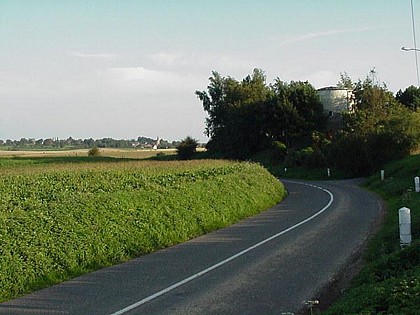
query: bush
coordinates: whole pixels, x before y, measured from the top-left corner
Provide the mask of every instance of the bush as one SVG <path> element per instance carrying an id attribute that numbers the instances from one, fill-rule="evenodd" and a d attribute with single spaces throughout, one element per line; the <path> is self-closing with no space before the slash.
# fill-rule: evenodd
<path id="1" fill-rule="evenodd" d="M 341 170 L 355 176 L 364 176 L 369 175 L 383 167 L 388 162 L 399 159 L 409 154 L 410 149 L 410 145 L 409 141 L 399 137 L 389 132 L 382 132 L 380 133 L 373 133 L 363 136 L 352 134 L 344 135 L 332 144 L 328 154 L 329 163 Z"/>
<path id="2" fill-rule="evenodd" d="M 94 156 L 92 157 L 99 156 L 100 156 L 101 153 L 98 147 L 91 147 L 93 148 L 89 149 L 88 154 L 88 156 Z"/>
<path id="3" fill-rule="evenodd" d="M 183 160 L 187 160 L 191 159 L 196 151 L 197 145 L 198 145 L 198 141 L 189 136 L 187 136 L 177 147 L 177 152 L 179 159 Z"/>
<path id="4" fill-rule="evenodd" d="M 272 156 L 274 160 L 279 161 L 283 161 L 287 154 L 287 148 L 285 144 L 279 141 L 274 141 L 272 144 Z"/>
<path id="5" fill-rule="evenodd" d="M 326 165 L 326 159 L 324 154 L 321 150 L 317 149 L 313 149 L 312 147 L 307 147 L 297 151 L 292 151 L 287 158 L 288 165 L 296 166 L 301 167 L 314 168 L 321 167 Z"/>

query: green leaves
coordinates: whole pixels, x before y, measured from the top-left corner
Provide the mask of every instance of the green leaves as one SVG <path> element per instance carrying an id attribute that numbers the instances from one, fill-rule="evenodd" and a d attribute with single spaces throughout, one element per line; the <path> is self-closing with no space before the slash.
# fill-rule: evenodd
<path id="1" fill-rule="evenodd" d="M 212 230 L 226 226 L 275 204 L 285 195 L 284 189 L 280 183 L 264 169 L 256 164 L 221 161 L 151 162 L 72 164 L 58 166 L 53 164 L 38 166 L 23 161 L 21 167 L 8 173 L 7 163 L 1 166 L 0 189 L 0 300 L 5 300 L 88 271 L 110 265 L 184 241 Z"/>
<path id="2" fill-rule="evenodd" d="M 278 79 L 271 85 L 267 85 L 264 72 L 259 69 L 254 69 L 253 74 L 248 76 L 240 82 L 230 77 L 225 78 L 214 72 L 207 91 L 197 91 L 196 94 L 202 102 L 204 110 L 208 113 L 206 132 L 211 139 L 207 148 L 213 153 L 221 153 L 228 157 L 234 158 L 245 159 L 251 155 L 268 148 L 272 140 L 282 141 L 289 145 L 293 142 L 310 136 L 312 130 L 321 130 L 324 123 L 323 108 L 317 92 L 314 87 L 307 82 L 295 82 L 285 83 Z"/>
<path id="3" fill-rule="evenodd" d="M 182 160 L 186 160 L 191 159 L 196 151 L 197 145 L 198 145 L 198 141 L 189 136 L 187 136 L 177 147 L 177 151 L 178 157 Z"/>

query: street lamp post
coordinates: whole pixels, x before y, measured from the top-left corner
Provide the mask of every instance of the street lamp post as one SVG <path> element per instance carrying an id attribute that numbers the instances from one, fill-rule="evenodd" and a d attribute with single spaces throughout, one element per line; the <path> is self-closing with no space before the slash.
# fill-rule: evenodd
<path id="1" fill-rule="evenodd" d="M 401 47 L 401 50 L 406 51 L 420 51 L 420 49 L 414 48 Z"/>
<path id="2" fill-rule="evenodd" d="M 420 86 L 420 82 L 419 69 L 418 62 L 417 51 L 419 51 L 419 49 L 417 49 L 416 37 L 415 22 L 414 13 L 414 9 L 413 0 L 410 1 L 411 7 L 412 28 L 413 38 L 414 48 L 410 48 L 402 47 L 401 49 L 405 51 L 414 51 L 415 56 L 415 60 L 417 79 L 417 84 L 418 88 Z"/>
<path id="3" fill-rule="evenodd" d="M 417 52 L 420 51 L 420 49 L 414 48 L 401 47 L 401 50 L 406 51 L 414 51 L 415 55 L 416 72 L 417 76 L 417 86 L 420 87 L 420 78 L 418 65 Z"/>

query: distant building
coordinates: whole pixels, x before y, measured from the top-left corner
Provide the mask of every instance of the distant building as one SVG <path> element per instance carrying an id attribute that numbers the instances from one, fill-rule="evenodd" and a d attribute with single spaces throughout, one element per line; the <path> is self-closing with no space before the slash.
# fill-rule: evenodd
<path id="1" fill-rule="evenodd" d="M 333 137 L 335 133 L 343 128 L 343 118 L 342 114 L 347 113 L 352 113 L 354 110 L 354 99 L 353 90 L 344 88 L 334 87 L 326 87 L 317 90 L 324 108 L 324 113 L 328 114 L 327 131 L 330 137 Z"/>
<path id="2" fill-rule="evenodd" d="M 328 113 L 330 117 L 335 114 L 350 113 L 354 111 L 353 104 L 354 106 L 353 90 L 344 88 L 334 87 L 326 87 L 317 90 L 320 97 L 321 102 L 324 107 L 324 112 Z"/>

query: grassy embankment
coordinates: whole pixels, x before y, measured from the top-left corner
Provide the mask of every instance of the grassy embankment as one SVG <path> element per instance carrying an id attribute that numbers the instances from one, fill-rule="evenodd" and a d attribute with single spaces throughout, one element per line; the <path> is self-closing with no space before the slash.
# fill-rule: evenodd
<path id="1" fill-rule="evenodd" d="M 107 158 L 0 158 L 0 302 L 93 270 L 116 263 L 178 243 L 231 224 L 243 218 L 259 212 L 279 202 L 285 195 L 284 187 L 262 167 L 256 164 L 222 161 L 159 162 L 135 161 Z"/>
<path id="2" fill-rule="evenodd" d="M 420 296 L 420 194 L 414 191 L 414 176 L 420 176 L 420 154 L 400 161 L 388 164 L 385 168 L 385 180 L 381 181 L 378 175 L 370 177 L 366 183 L 366 187 L 380 194 L 387 203 L 386 215 L 380 231 L 372 241 L 365 258 L 367 264 L 360 274 L 353 280 L 351 288 L 345 293 L 344 297 L 327 310 L 324 314 L 403 314 L 407 315 L 414 314 L 419 314 Z M 407 207 L 411 209 L 412 232 L 413 242 L 411 246 L 401 249 L 399 243 L 398 210 L 402 207 Z"/>

